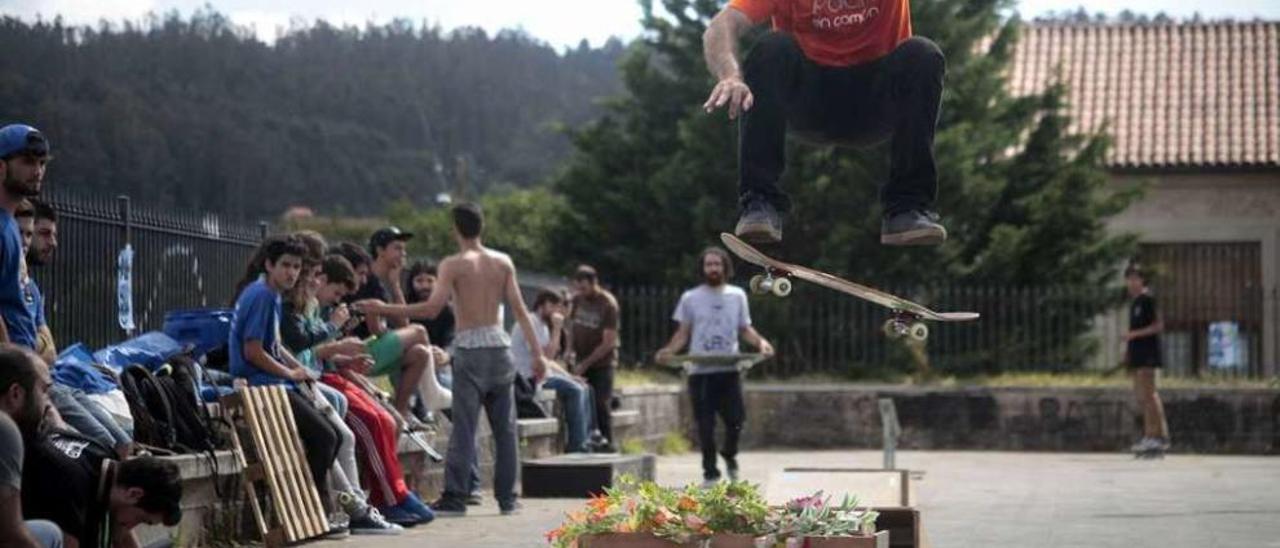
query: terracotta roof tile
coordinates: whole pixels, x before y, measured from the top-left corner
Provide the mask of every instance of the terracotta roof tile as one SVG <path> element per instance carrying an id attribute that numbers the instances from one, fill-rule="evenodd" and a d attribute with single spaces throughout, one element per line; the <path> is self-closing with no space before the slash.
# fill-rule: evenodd
<path id="1" fill-rule="evenodd" d="M 1106 127 L 1115 141 L 1107 161 L 1113 168 L 1169 168 L 1203 166 L 1242 167 L 1280 167 L 1280 22 L 1252 22 L 1248 23 L 1194 23 L 1144 26 L 1096 24 L 1092 25 L 1032 24 L 1026 27 L 1017 48 L 1008 84 L 1013 95 L 1035 94 L 1057 78 L 1066 83 L 1074 130 L 1093 130 Z"/>

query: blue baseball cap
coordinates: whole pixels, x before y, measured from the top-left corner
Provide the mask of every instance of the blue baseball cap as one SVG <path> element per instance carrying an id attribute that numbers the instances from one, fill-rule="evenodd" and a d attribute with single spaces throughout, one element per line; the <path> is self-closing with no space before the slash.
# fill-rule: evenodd
<path id="1" fill-rule="evenodd" d="M 0 128 L 0 159 L 7 158 L 19 154 L 29 154 L 39 157 L 48 156 L 50 152 L 49 142 L 40 131 L 33 127 L 23 124 L 12 124 Z"/>

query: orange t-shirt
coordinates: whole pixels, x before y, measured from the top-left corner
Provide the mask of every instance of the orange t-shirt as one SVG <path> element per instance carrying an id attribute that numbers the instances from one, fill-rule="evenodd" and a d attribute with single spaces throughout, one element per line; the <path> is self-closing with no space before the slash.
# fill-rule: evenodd
<path id="1" fill-rule="evenodd" d="M 912 35 L 908 0 L 731 0 L 730 5 L 745 14 L 757 24 L 771 17 L 775 29 L 792 35 L 808 58 L 819 64 L 833 66 L 849 66 L 864 63 L 885 56 Z"/>

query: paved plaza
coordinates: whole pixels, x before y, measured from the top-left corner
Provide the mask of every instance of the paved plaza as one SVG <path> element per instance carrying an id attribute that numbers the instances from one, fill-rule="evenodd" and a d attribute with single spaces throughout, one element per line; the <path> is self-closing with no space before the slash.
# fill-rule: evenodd
<path id="1" fill-rule="evenodd" d="M 1137 461 L 1123 454 L 964 452 L 899 452 L 897 465 L 925 474 L 915 485 L 926 534 L 933 548 L 1127 548 L 1150 547 L 1225 548 L 1280 548 L 1280 458 L 1264 456 L 1210 456 L 1174 455 L 1159 461 Z M 466 518 L 442 518 L 397 537 L 359 537 L 311 544 L 320 547 L 355 546 L 377 548 L 470 547 L 485 548 L 546 546 L 542 534 L 558 525 L 564 513 L 579 506 L 582 501 L 526 499 L 520 516 L 501 517 L 491 499 Z M 882 455 L 873 451 L 782 451 L 748 453 L 741 456 L 743 478 L 762 484 L 785 467 L 826 467 L 879 468 Z M 668 484 L 682 484 L 700 479 L 699 456 L 691 454 L 658 459 L 658 481 Z"/>

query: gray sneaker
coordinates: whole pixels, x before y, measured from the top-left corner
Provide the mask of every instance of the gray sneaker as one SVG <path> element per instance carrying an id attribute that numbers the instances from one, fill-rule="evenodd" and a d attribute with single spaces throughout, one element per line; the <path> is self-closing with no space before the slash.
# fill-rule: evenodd
<path id="1" fill-rule="evenodd" d="M 948 236 L 946 230 L 938 221 L 938 216 L 932 212 L 921 210 L 910 210 L 885 217 L 882 223 L 881 243 L 885 245 L 910 246 L 938 245 L 944 242 Z"/>
<path id="2" fill-rule="evenodd" d="M 760 200 L 756 200 L 747 204 L 737 223 L 734 234 L 748 243 L 775 243 L 782 240 L 782 220 L 776 209 L 770 203 Z"/>
<path id="3" fill-rule="evenodd" d="M 356 517 L 352 517 L 349 523 L 349 528 L 351 533 L 359 535 L 399 535 L 404 531 L 402 526 L 388 522 L 379 512 L 376 508 L 368 507 L 363 514 Z"/>

